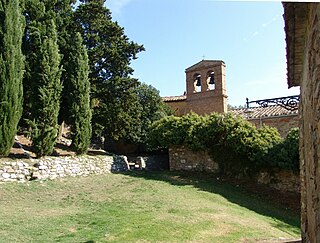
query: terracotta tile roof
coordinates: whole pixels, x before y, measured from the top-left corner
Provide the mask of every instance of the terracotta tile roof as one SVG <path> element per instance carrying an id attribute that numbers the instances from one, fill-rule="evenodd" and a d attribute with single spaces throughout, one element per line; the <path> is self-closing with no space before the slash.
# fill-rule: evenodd
<path id="1" fill-rule="evenodd" d="M 179 101 L 183 101 L 187 99 L 186 95 L 182 95 L 178 96 L 172 96 L 162 97 L 163 101 L 166 102 L 172 102 Z"/>
<path id="2" fill-rule="evenodd" d="M 298 115 L 298 109 L 294 110 L 295 111 L 288 110 L 278 105 L 272 105 L 274 106 L 262 107 L 253 107 L 248 109 L 244 108 L 232 110 L 228 111 L 236 115 L 239 115 L 247 119 L 254 119 L 262 117 L 272 117 L 279 116 L 294 115 Z"/>

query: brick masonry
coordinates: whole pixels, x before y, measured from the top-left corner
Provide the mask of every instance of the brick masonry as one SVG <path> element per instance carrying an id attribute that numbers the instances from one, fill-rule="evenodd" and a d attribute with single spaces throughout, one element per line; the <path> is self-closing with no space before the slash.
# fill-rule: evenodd
<path id="1" fill-rule="evenodd" d="M 200 115 L 210 114 L 213 112 L 223 113 L 228 112 L 227 107 L 226 82 L 225 67 L 224 61 L 203 60 L 202 61 L 186 69 L 186 94 L 179 96 L 163 97 L 163 99 L 171 108 L 176 116 L 181 116 L 191 112 L 194 112 Z M 284 109 L 279 106 L 270 107 L 252 108 L 252 114 L 245 109 L 230 110 L 229 112 L 242 116 L 259 128 L 264 124 L 272 127 L 276 127 L 282 137 L 285 137 L 291 128 L 299 126 L 298 115 L 296 112 L 291 112 Z M 207 82 L 208 80 L 208 74 L 212 72 L 214 70 L 215 84 L 214 89 L 210 89 Z M 197 82 L 195 78 L 199 75 L 201 76 L 201 89 L 196 91 L 195 83 Z"/>
<path id="2" fill-rule="evenodd" d="M 164 97 L 164 101 L 172 108 L 176 115 L 181 116 L 191 112 L 192 111 L 200 115 L 209 114 L 213 112 L 217 112 L 222 113 L 227 112 L 227 97 L 226 93 L 225 70 L 225 65 L 223 61 L 211 60 L 202 60 L 196 64 L 186 69 L 186 95 L 181 96 L 179 97 L 185 99 L 175 99 L 178 97 Z M 215 73 L 214 74 L 215 85 L 211 87 L 208 83 L 211 73 Z M 196 86 L 197 81 L 196 80 L 196 76 L 200 76 L 200 83 L 202 85 L 198 88 L 201 89 L 197 91 Z"/>
<path id="3" fill-rule="evenodd" d="M 299 116 L 297 115 L 292 115 L 288 116 L 281 116 L 267 117 L 263 117 L 256 119 L 257 118 L 252 119 L 248 119 L 248 121 L 252 123 L 258 128 L 259 128 L 263 125 L 267 125 L 268 126 L 277 128 L 281 136 L 281 137 L 285 137 L 291 129 L 295 127 L 299 127 Z"/>

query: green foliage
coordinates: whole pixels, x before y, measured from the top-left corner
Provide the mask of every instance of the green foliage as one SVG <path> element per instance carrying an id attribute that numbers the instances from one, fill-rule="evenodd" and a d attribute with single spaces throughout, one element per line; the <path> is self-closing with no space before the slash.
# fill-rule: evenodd
<path id="1" fill-rule="evenodd" d="M 153 87 L 153 86 L 141 83 L 143 84 L 138 85 L 134 90 L 138 100 L 137 108 L 134 114 L 135 116 L 139 117 L 139 121 L 136 125 L 136 129 L 134 129 L 131 133 L 127 135 L 126 140 L 134 143 L 139 144 L 145 147 L 148 147 L 148 132 L 152 123 L 170 114 L 170 111 L 167 105 L 163 102 L 158 90 Z"/>
<path id="2" fill-rule="evenodd" d="M 213 113 L 208 116 L 199 116 L 193 113 L 182 117 L 169 116 L 153 123 L 150 129 L 150 143 L 154 149 L 168 147 L 175 145 L 184 145 L 191 149 L 196 150 L 206 149 L 219 164 L 222 171 L 226 173 L 233 173 L 238 174 L 240 173 L 249 174 L 259 170 L 263 167 L 277 167 L 295 170 L 298 160 L 298 134 L 296 130 L 290 132 L 287 138 L 283 140 L 275 128 L 264 126 L 258 129 L 252 124 L 241 117 L 229 113 L 223 114 Z"/>
<path id="3" fill-rule="evenodd" d="M 71 117 L 71 130 L 72 146 L 78 154 L 86 153 L 88 149 L 90 144 L 91 134 L 91 120 L 90 93 L 90 84 L 88 76 L 89 72 L 88 59 L 87 52 L 85 48 L 82 43 L 82 39 L 81 34 L 77 33 L 73 41 L 74 45 L 72 58 L 69 62 L 70 68 L 70 73 L 69 74 L 71 78 L 70 83 L 70 89 L 71 111 L 70 109 Z"/>
<path id="4" fill-rule="evenodd" d="M 21 48 L 24 25 L 24 19 L 21 13 L 18 0 L 5 0 L 0 2 L 0 155 L 8 155 L 14 142 L 14 136 L 16 135 L 17 127 L 19 121 L 22 113 L 22 102 L 23 96 L 22 81 L 24 70 L 24 57 Z"/>
<path id="5" fill-rule="evenodd" d="M 41 43 L 39 52 L 37 57 L 39 58 L 39 69 L 36 78 L 33 109 L 34 119 L 30 124 L 32 129 L 31 134 L 32 143 L 36 154 L 39 157 L 51 154 L 53 151 L 58 130 L 57 120 L 60 106 L 60 97 L 62 86 L 60 81 L 61 71 L 60 64 L 61 56 L 58 49 L 56 28 L 53 19 L 47 23 L 45 23 L 44 32 L 39 32 L 40 39 Z"/>
<path id="6" fill-rule="evenodd" d="M 61 78 L 62 82 L 68 84 L 70 79 L 69 72 L 69 61 L 68 63 L 69 54 L 74 43 L 70 39 L 75 35 L 71 25 L 72 21 L 72 6 L 77 1 L 71 0 L 25 0 L 25 9 L 24 13 L 26 20 L 26 27 L 23 42 L 23 50 L 26 57 L 26 73 L 23 84 L 24 92 L 24 99 L 23 116 L 24 120 L 34 120 L 34 104 L 38 98 L 34 96 L 37 92 L 35 87 L 37 82 L 35 78 L 41 70 L 39 69 L 40 63 L 39 54 L 40 46 L 42 42 L 40 33 L 45 32 L 46 24 L 52 20 L 55 22 L 56 28 L 58 33 L 57 36 L 57 43 L 59 47 L 59 51 L 62 55 L 62 61 L 64 68 L 62 71 Z M 65 104 L 61 105 L 63 107 L 61 116 L 68 117 L 71 115 L 65 111 L 71 110 L 69 106 Z M 64 97 L 69 96 L 69 90 L 64 90 Z M 21 122 L 21 126 L 27 125 Z"/>
<path id="7" fill-rule="evenodd" d="M 295 172 L 299 172 L 299 130 L 298 128 L 294 128 L 289 131 L 289 132 L 285 139 L 283 139 L 280 141 L 274 146 L 269 150 L 267 156 L 266 156 L 263 161 L 265 165 L 266 164 L 270 163 L 274 166 L 284 169 L 288 169 L 293 171 Z"/>
<path id="8" fill-rule="evenodd" d="M 186 115 L 182 117 L 178 117 L 171 115 L 172 116 L 167 116 L 153 123 L 150 128 L 149 135 L 148 133 L 150 146 L 155 149 L 157 149 L 177 145 L 187 144 L 190 148 L 197 149 L 203 148 L 203 144 L 197 143 L 193 143 L 193 139 L 199 139 L 194 136 L 194 127 L 201 122 L 201 117 L 194 113 Z"/>
<path id="9" fill-rule="evenodd" d="M 93 131 L 96 136 L 104 136 L 107 140 L 118 140 L 133 135 L 139 121 L 139 101 L 134 89 L 139 85 L 138 80 L 131 78 L 133 70 L 129 65 L 131 61 L 136 58 L 136 54 L 145 49 L 142 46 L 130 41 L 124 33 L 124 29 L 112 20 L 110 11 L 104 5 L 104 0 L 95 0 L 93 1 L 82 1 L 76 10 L 74 14 L 75 29 L 81 33 L 88 51 L 90 71 L 91 94 L 93 107 L 93 116 L 92 121 L 93 127 Z"/>

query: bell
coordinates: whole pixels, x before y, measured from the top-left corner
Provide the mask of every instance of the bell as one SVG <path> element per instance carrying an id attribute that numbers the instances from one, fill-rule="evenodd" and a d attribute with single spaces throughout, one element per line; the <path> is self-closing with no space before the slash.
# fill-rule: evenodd
<path id="1" fill-rule="evenodd" d="M 213 85 L 214 83 L 215 85 L 214 74 L 212 74 L 211 73 L 210 78 L 209 84 Z"/>
<path id="2" fill-rule="evenodd" d="M 201 86 L 201 78 L 199 75 L 196 79 L 197 83 L 196 82 L 196 86 Z"/>

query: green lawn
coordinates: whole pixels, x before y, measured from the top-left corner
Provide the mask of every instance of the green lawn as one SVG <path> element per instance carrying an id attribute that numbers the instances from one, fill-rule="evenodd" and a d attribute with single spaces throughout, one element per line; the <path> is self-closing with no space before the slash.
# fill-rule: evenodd
<path id="1" fill-rule="evenodd" d="M 133 172 L 125 174 L 111 174 L 78 178 L 66 178 L 61 180 L 40 182 L 35 181 L 22 184 L 12 183 L 0 184 L 0 242 L 220 242 L 255 242 L 259 239 L 292 238 L 298 238 L 300 233 L 299 224 L 299 215 L 283 208 L 272 204 L 237 187 L 221 183 L 210 176 L 188 175 L 170 172 Z"/>

